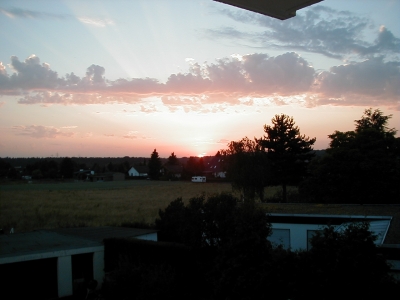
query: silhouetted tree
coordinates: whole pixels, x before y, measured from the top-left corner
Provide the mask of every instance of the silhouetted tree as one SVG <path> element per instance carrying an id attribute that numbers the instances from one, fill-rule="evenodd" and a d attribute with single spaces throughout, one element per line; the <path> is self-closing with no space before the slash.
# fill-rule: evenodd
<path id="1" fill-rule="evenodd" d="M 295 125 L 293 118 L 283 114 L 279 115 L 275 115 L 272 120 L 272 126 L 268 125 L 264 125 L 264 130 L 265 134 L 261 139 L 257 140 L 258 144 L 266 151 L 268 158 L 271 162 L 271 165 L 273 176 L 277 183 L 282 184 L 282 201 L 287 202 L 287 196 L 286 187 L 288 183 L 298 183 L 302 175 L 304 175 L 306 171 L 306 164 L 314 155 L 313 149 L 312 147 L 316 140 L 316 138 L 310 138 L 300 134 L 300 130 L 298 126 Z"/>
<path id="2" fill-rule="evenodd" d="M 245 200 L 253 201 L 257 195 L 263 202 L 264 194 L 264 188 L 267 184 L 270 174 L 270 165 L 266 155 L 256 140 L 251 140 L 246 137 L 237 142 L 233 141 L 228 144 L 228 149 L 220 151 L 224 156 L 224 162 L 228 177 L 231 181 L 233 189 L 241 192 Z"/>
<path id="3" fill-rule="evenodd" d="M 160 176 L 160 171 L 162 164 L 161 165 L 161 160 L 155 148 L 151 155 L 148 165 L 149 169 L 149 176 L 151 179 L 158 180 Z"/>
<path id="4" fill-rule="evenodd" d="M 334 300 L 343 298 L 343 291 L 346 291 L 346 299 L 369 299 L 374 294 L 379 294 L 381 299 L 390 299 L 395 289 L 400 288 L 389 274 L 390 268 L 383 256 L 379 254 L 379 249 L 375 244 L 376 237 L 369 230 L 369 223 L 352 223 L 341 230 L 337 230 L 332 226 L 327 227 L 321 232 L 317 232 L 311 240 L 312 249 L 300 253 L 296 271 L 298 275 L 294 283 L 296 292 L 292 299 L 311 299 Z"/>
<path id="5" fill-rule="evenodd" d="M 252 203 L 242 204 L 238 204 L 238 199 L 229 194 L 221 194 L 211 196 L 207 199 L 203 196 L 191 198 L 187 206 L 185 206 L 181 197 L 171 202 L 167 208 L 159 211 L 159 218 L 156 219 L 156 225 L 159 230 L 160 241 L 176 242 L 196 247 L 214 247 L 219 248 L 226 247 L 230 247 L 235 244 L 254 237 L 265 241 L 270 232 L 270 225 L 268 221 L 268 217 L 264 210 Z"/>
<path id="6" fill-rule="evenodd" d="M 360 120 L 355 120 L 355 130 L 344 132 L 336 131 L 332 134 L 327 136 L 331 139 L 330 146 L 326 151 L 326 155 L 317 160 L 310 165 L 311 176 L 300 187 L 300 192 L 310 200 L 318 202 L 372 203 L 384 202 L 389 203 L 399 202 L 400 196 L 400 189 L 398 183 L 400 179 L 400 138 L 395 138 L 396 130 L 387 128 L 387 123 L 391 116 L 384 116 L 380 110 L 367 109 Z"/>
<path id="7" fill-rule="evenodd" d="M 198 176 L 203 174 L 204 169 L 204 165 L 203 158 L 195 157 L 191 156 L 187 161 L 184 167 L 183 172 L 183 178 L 188 179 L 189 179 L 193 176 Z"/>
<path id="8" fill-rule="evenodd" d="M 170 156 L 168 158 L 167 164 L 172 165 L 179 165 L 179 161 L 177 157 L 174 153 L 173 151 Z"/>

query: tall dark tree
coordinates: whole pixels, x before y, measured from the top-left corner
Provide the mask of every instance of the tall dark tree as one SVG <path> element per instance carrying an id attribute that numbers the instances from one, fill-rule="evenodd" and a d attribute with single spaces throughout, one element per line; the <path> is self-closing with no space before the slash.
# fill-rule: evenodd
<path id="1" fill-rule="evenodd" d="M 149 176 L 151 179 L 158 180 L 160 176 L 160 170 L 162 165 L 161 160 L 157 151 L 155 148 L 151 155 L 148 165 L 149 169 Z"/>
<path id="2" fill-rule="evenodd" d="M 267 184 L 270 177 L 270 168 L 268 160 L 262 149 L 256 140 L 251 140 L 246 137 L 238 141 L 233 141 L 228 144 L 228 149 L 220 151 L 224 156 L 225 167 L 227 170 L 227 176 L 231 181 L 233 189 L 242 193 L 244 200 L 254 201 L 255 197 L 258 196 L 262 202 L 263 201 L 264 195 L 264 188 Z"/>
<path id="3" fill-rule="evenodd" d="M 395 138 L 396 130 L 386 127 L 391 116 L 386 116 L 378 109 L 366 109 L 361 119 L 355 121 L 355 130 L 346 132 L 336 131 L 328 137 L 332 140 L 325 156 L 315 162 L 311 166 L 311 177 L 300 187 L 300 192 L 312 201 L 321 202 L 370 203 L 395 203 L 400 201 L 400 189 L 398 183 L 400 179 L 400 138 Z"/>
<path id="4" fill-rule="evenodd" d="M 268 125 L 264 125 L 264 129 L 265 135 L 261 139 L 257 140 L 259 144 L 267 154 L 271 164 L 273 176 L 276 180 L 276 182 L 282 185 L 282 201 L 287 202 L 287 195 L 286 188 L 289 183 L 297 183 L 306 170 L 306 164 L 314 155 L 313 149 L 312 147 L 316 140 L 316 138 L 310 138 L 300 134 L 300 130 L 298 126 L 295 125 L 293 118 L 283 114 L 279 115 L 275 115 L 272 120 L 272 126 Z"/>

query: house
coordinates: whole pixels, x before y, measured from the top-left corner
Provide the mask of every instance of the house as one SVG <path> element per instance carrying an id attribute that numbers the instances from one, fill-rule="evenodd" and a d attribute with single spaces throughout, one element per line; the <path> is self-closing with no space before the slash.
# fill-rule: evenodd
<path id="1" fill-rule="evenodd" d="M 90 180 L 90 175 L 94 175 L 94 171 L 90 170 L 88 170 L 80 169 L 79 171 L 75 172 L 74 173 L 74 179 L 79 181 Z"/>
<path id="2" fill-rule="evenodd" d="M 128 173 L 130 177 L 147 177 L 148 175 L 148 166 L 140 165 L 138 166 L 134 166 L 129 169 Z"/>
<path id="3" fill-rule="evenodd" d="M 221 155 L 217 155 L 213 157 L 211 157 L 211 158 L 207 163 L 206 161 L 206 166 L 204 172 L 203 172 L 206 176 L 210 177 L 219 178 L 226 178 L 226 171 L 224 171 L 223 164 L 223 158 Z"/>
<path id="4" fill-rule="evenodd" d="M 268 239 L 275 245 L 282 245 L 284 248 L 294 250 L 307 250 L 311 248 L 310 240 L 314 234 L 329 225 L 333 226 L 338 231 L 343 230 L 345 226 L 352 222 L 369 222 L 371 232 L 377 236 L 375 243 L 379 248 L 380 252 L 385 255 L 391 267 L 392 274 L 400 281 L 400 205 L 359 205 L 337 204 L 325 204 L 286 203 L 282 204 L 270 203 L 264 205 L 270 213 L 269 216 L 272 232 Z"/>
<path id="5" fill-rule="evenodd" d="M 44 230 L 6 235 L 0 235 L 0 272 L 2 276 L 2 292 L 6 295 L 13 295 L 13 298 L 22 298 L 51 299 L 62 297 L 71 296 L 86 288 L 85 283 L 96 280 L 98 289 L 101 285 L 104 277 L 104 247 L 103 240 L 107 238 L 134 238 L 157 241 L 157 234 L 156 230 L 109 227 L 98 227 L 96 228 L 72 228 Z"/>
<path id="6" fill-rule="evenodd" d="M 319 231 L 321 232 L 326 226 L 331 225 L 338 231 L 343 230 L 347 224 L 358 222 L 368 222 L 370 226 L 370 231 L 377 236 L 376 245 L 382 245 L 387 235 L 392 218 L 391 216 L 371 216 L 349 215 L 334 215 L 312 214 L 275 214 L 277 213 L 268 215 L 273 229 L 269 239 L 274 245 L 281 245 L 285 248 L 295 250 L 310 250 L 310 241 L 314 234 Z"/>

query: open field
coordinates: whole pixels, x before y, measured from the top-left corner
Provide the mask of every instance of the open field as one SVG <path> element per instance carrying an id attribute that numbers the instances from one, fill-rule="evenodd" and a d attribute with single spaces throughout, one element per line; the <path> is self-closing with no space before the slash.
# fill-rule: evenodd
<path id="1" fill-rule="evenodd" d="M 179 197 L 186 201 L 195 196 L 203 194 L 207 195 L 224 192 L 232 192 L 231 185 L 227 183 L 196 183 L 177 181 L 157 181 L 142 180 L 138 181 L 108 182 L 95 183 L 79 182 L 59 183 L 0 185 L 0 228 L 9 228 L 14 227 L 15 231 L 20 232 L 44 228 L 79 226 L 119 225 L 128 222 L 140 222 L 152 224 L 157 216 L 159 209 L 163 209 L 172 201 Z"/>
<path id="2" fill-rule="evenodd" d="M 142 222 L 148 224 L 153 224 L 158 215 L 159 209 L 163 209 L 172 201 L 181 196 L 186 204 L 190 198 L 203 194 L 208 195 L 224 192 L 232 192 L 231 185 L 227 183 L 195 183 L 179 181 L 159 181 L 142 180 L 134 181 L 91 183 L 83 182 L 28 184 L 22 184 L 0 185 L 0 227 L 6 231 L 13 227 L 16 232 L 21 232 L 44 228 L 90 226 L 120 225 L 126 223 Z M 389 233 L 390 237 L 389 243 L 397 243 L 400 239 L 400 205 L 362 205 L 328 204 L 309 204 L 291 203 L 285 204 L 270 203 L 262 205 L 269 213 L 328 214 L 393 216 L 392 225 Z M 277 191 L 278 187 L 266 188 L 266 197 L 270 197 Z"/>

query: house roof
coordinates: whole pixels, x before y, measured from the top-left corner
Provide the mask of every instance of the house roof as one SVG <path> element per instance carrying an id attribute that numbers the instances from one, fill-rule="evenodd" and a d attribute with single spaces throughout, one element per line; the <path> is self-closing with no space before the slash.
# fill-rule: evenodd
<path id="1" fill-rule="evenodd" d="M 392 205 L 381 204 L 360 205 L 338 204 L 318 204 L 296 203 L 266 203 L 261 205 L 266 208 L 267 212 L 273 215 L 277 215 L 282 214 L 289 215 L 320 216 L 318 217 L 330 216 L 333 223 L 335 216 L 338 218 L 348 218 L 352 219 L 359 218 L 365 218 L 365 217 L 378 219 L 391 217 L 390 224 L 384 240 L 384 244 L 400 244 L 400 205 L 390 204 Z"/>
<path id="2" fill-rule="evenodd" d="M 68 236 L 73 236 L 90 240 L 100 242 L 107 238 L 133 238 L 139 236 L 154 233 L 158 230 L 150 229 L 143 229 L 123 227 L 116 227 L 104 226 L 102 227 L 90 227 L 68 228 L 61 228 L 53 229 L 49 230 L 49 231 Z"/>
<path id="3" fill-rule="evenodd" d="M 206 167 L 204 171 L 204 172 L 211 173 L 222 172 L 223 170 L 222 165 L 223 161 L 223 157 L 221 156 L 212 156 L 210 160 L 206 162 Z"/>
<path id="4" fill-rule="evenodd" d="M 115 237 L 122 238 L 132 238 L 157 232 L 155 230 L 114 227 L 97 227 L 95 228 L 85 227 L 83 228 L 63 228 L 48 230 L 41 230 L 23 233 L 7 234 L 0 235 L 0 264 L 42 258 L 55 257 L 58 253 L 68 251 L 73 253 L 80 249 L 91 249 L 103 247 L 103 239 Z"/>
<path id="5" fill-rule="evenodd" d="M 213 0 L 219 2 L 220 2 L 255 12 L 269 16 L 277 19 L 284 20 L 296 16 L 296 11 L 311 5 L 323 1 L 321 0 L 263 0 Z"/>
<path id="6" fill-rule="evenodd" d="M 138 166 L 134 166 L 130 169 L 134 168 L 138 173 L 148 173 L 149 169 L 148 166 L 144 165 L 136 165 Z"/>

